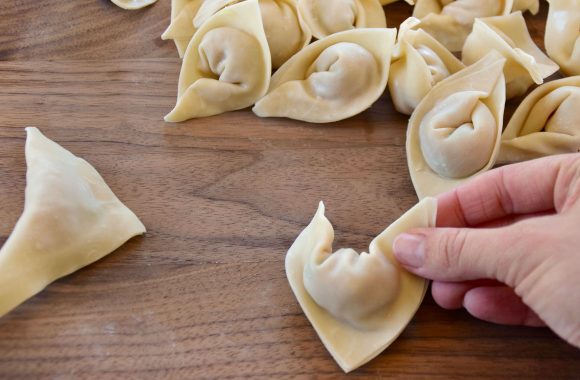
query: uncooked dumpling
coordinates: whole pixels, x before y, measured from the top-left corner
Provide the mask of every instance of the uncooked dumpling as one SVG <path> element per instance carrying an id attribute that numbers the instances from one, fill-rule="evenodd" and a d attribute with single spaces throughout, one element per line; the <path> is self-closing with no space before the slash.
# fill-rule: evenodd
<path id="1" fill-rule="evenodd" d="M 536 13 L 539 7 L 539 0 L 428 0 L 417 0 L 414 9 L 413 16 L 421 19 L 421 28 L 432 35 L 452 52 L 456 52 L 461 51 L 465 40 L 471 31 L 475 19 L 477 18 L 506 15 L 516 10 L 529 10 Z"/>
<path id="2" fill-rule="evenodd" d="M 268 88 L 271 70 L 271 60 L 257 0 L 248 0 L 223 9 L 214 15 L 200 27 L 189 44 L 183 60 L 179 79 L 177 103 L 175 107 L 164 119 L 169 122 L 178 122 L 193 118 L 215 115 L 225 112 L 249 107 L 265 94 Z"/>
<path id="3" fill-rule="evenodd" d="M 465 64 L 469 65 L 480 59 L 491 50 L 497 51 L 507 59 L 504 71 L 507 89 L 507 98 L 523 95 L 533 83 L 541 84 L 545 78 L 556 72 L 559 68 L 557 64 L 550 60 L 535 44 L 530 36 L 521 12 L 516 12 L 509 15 L 486 18 L 476 20 L 472 32 L 468 37 L 463 48 L 462 59 Z"/>
<path id="4" fill-rule="evenodd" d="M 567 75 L 580 75 L 580 0 L 548 0 L 549 4 L 549 11 L 546 25 L 545 38 L 545 45 L 547 53 L 553 60 L 559 64 L 561 71 Z"/>
<path id="5" fill-rule="evenodd" d="M 277 68 L 311 41 L 311 34 L 308 28 L 298 17 L 297 0 L 259 0 L 263 24 L 271 55 L 273 68 Z M 163 39 L 174 39 L 177 43 L 181 40 L 188 42 L 193 36 L 196 30 L 206 21 L 223 8 L 236 4 L 245 0 L 218 0 L 210 1 L 194 0 L 181 10 L 178 16 L 172 18 L 172 22 L 162 36 Z M 182 51 L 180 57 L 184 56 Z"/>
<path id="6" fill-rule="evenodd" d="M 173 40 L 176 46 L 180 59 L 184 56 L 187 47 L 196 30 L 193 24 L 193 20 L 199 9 L 204 2 L 204 0 L 171 0 L 171 23 L 161 36 L 162 40 Z"/>
<path id="7" fill-rule="evenodd" d="M 428 283 L 403 269 L 393 257 L 392 245 L 396 236 L 413 228 L 434 227 L 436 222 L 437 202 L 434 198 L 427 198 L 407 212 L 371 242 L 369 253 L 358 253 L 352 249 L 340 249 L 332 254 L 334 235 L 332 226 L 324 214 L 324 206 L 321 201 L 316 214 L 308 226 L 303 230 L 287 253 L 285 263 L 287 277 L 301 307 L 327 349 L 342 369 L 346 372 L 350 372 L 371 360 L 382 352 L 398 337 L 417 311 L 424 296 Z"/>
<path id="8" fill-rule="evenodd" d="M 580 152 L 580 76 L 574 76 L 546 83 L 530 93 L 517 109 L 502 135 L 502 143 L 498 163 L 509 163 L 523 161 L 549 155 Z"/>
<path id="9" fill-rule="evenodd" d="M 320 39 L 335 33 L 348 30 L 355 28 L 386 28 L 386 22 L 385 14 L 379 0 L 299 0 L 298 7 L 300 16 L 311 31 L 314 37 Z"/>
<path id="10" fill-rule="evenodd" d="M 391 55 L 395 38 L 395 29 L 358 29 L 337 33 L 309 45 L 284 64 L 272 77 L 268 94 L 256 103 L 253 109 L 254 113 L 262 117 L 284 117 L 316 123 L 323 123 L 341 120 L 355 115 L 369 108 L 383 93 L 387 82 Z"/>
<path id="11" fill-rule="evenodd" d="M 485 58 L 438 83 L 424 98 L 412 114 L 407 131 L 407 157 L 411 178 L 419 198 L 438 195 L 455 187 L 472 177 L 491 168 L 495 163 L 499 150 L 505 102 L 505 82 L 503 72 L 505 59 L 496 52 L 491 52 Z"/>
<path id="12" fill-rule="evenodd" d="M 114 4 L 124 9 L 131 10 L 139 9 L 150 5 L 156 2 L 158 0 L 111 0 Z"/>
<path id="13" fill-rule="evenodd" d="M 28 136 L 26 143 L 27 181 L 24 210 L 12 233 L 0 251 L 0 316 L 4 315 L 27 299 L 41 291 L 50 283 L 98 260 L 115 250 L 133 236 L 144 234 L 145 228 L 133 212 L 119 201 L 96 170 L 88 163 L 47 138 L 36 128 L 28 127 L 26 131 Z"/>
<path id="14" fill-rule="evenodd" d="M 410 115 L 422 99 L 433 87 L 437 83 L 465 67 L 452 53 L 430 35 L 422 30 L 411 30 L 421 22 L 417 19 L 412 17 L 401 24 L 397 42 L 395 47 L 390 70 L 388 84 L 392 100 L 398 112 Z"/>

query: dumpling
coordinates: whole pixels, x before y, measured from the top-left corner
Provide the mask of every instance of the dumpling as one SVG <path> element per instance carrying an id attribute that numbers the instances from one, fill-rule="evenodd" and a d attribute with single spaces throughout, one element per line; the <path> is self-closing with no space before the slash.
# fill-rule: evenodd
<path id="1" fill-rule="evenodd" d="M 422 30 L 412 30 L 412 28 L 419 24 L 421 20 L 411 17 L 401 24 L 397 42 L 394 51 L 390 69 L 388 85 L 393 102 L 397 111 L 410 115 L 422 99 L 433 87 L 437 83 L 465 67 L 452 53 L 430 35 Z"/>
<path id="2" fill-rule="evenodd" d="M 191 39 L 195 33 L 196 29 L 193 24 L 193 20 L 199 9 L 204 2 L 204 0 L 171 0 L 171 22 L 168 28 L 164 32 L 161 37 L 164 40 L 173 40 L 176 46 L 180 58 L 183 58 L 186 49 Z"/>
<path id="3" fill-rule="evenodd" d="M 471 31 L 475 19 L 478 18 L 505 15 L 510 13 L 514 10 L 530 10 L 537 13 L 539 6 L 539 0 L 446 0 L 417 0 L 413 12 L 413 16 L 421 19 L 421 28 L 432 35 L 452 52 L 456 52 L 461 51 L 465 40 Z"/>
<path id="4" fill-rule="evenodd" d="M 272 77 L 268 94 L 258 101 L 252 110 L 260 117 L 285 117 L 315 123 L 323 123 L 341 120 L 357 114 L 370 107 L 384 92 L 387 82 L 391 55 L 395 38 L 395 29 L 356 29 L 331 35 L 308 46 L 284 64 Z"/>
<path id="5" fill-rule="evenodd" d="M 423 99 L 413 113 L 409 122 L 406 145 L 409 170 L 412 181 L 419 199 L 440 194 L 453 188 L 472 177 L 491 168 L 495 162 L 499 151 L 505 103 L 505 81 L 503 73 L 505 59 L 496 52 L 491 52 L 481 60 L 438 83 Z"/>
<path id="6" fill-rule="evenodd" d="M 297 0 L 260 0 L 259 3 L 262 17 L 262 21 L 271 54 L 273 68 L 278 68 L 293 55 L 299 51 L 310 42 L 312 36 L 309 29 L 301 20 L 298 15 Z M 163 39 L 174 39 L 177 45 L 179 41 L 186 41 L 186 45 L 199 27 L 221 9 L 244 0 L 220 0 L 208 1 L 194 0 L 179 12 L 178 16 L 172 18 L 172 22 L 162 36 Z M 180 58 L 184 53 L 184 49 L 180 53 Z"/>
<path id="7" fill-rule="evenodd" d="M 437 202 L 434 198 L 426 198 L 392 224 L 371 242 L 369 253 L 358 253 L 352 249 L 341 249 L 331 254 L 334 235 L 332 226 L 324 214 L 325 209 L 322 201 L 311 223 L 302 231 L 287 253 L 285 263 L 286 273 L 292 289 L 302 309 L 329 352 L 343 370 L 349 372 L 370 361 L 388 347 L 401 333 L 413 317 L 420 305 L 428 285 L 427 281 L 408 272 L 398 265 L 392 254 L 392 245 L 396 236 L 412 228 L 434 227 L 436 222 Z"/>
<path id="8" fill-rule="evenodd" d="M 111 0 L 114 4 L 121 8 L 129 10 L 133 10 L 142 8 L 151 5 L 157 1 L 158 0 Z"/>
<path id="9" fill-rule="evenodd" d="M 299 0 L 298 4 L 299 14 L 302 19 L 312 32 L 313 36 L 320 39 L 335 33 L 348 30 L 355 28 L 385 28 L 387 24 L 384 11 L 379 0 Z"/>
<path id="10" fill-rule="evenodd" d="M 177 103 L 175 107 L 164 119 L 169 122 L 179 122 L 192 118 L 210 116 L 251 106 L 267 92 L 271 71 L 271 60 L 268 46 L 264 32 L 257 0 L 248 0 L 223 9 L 214 15 L 198 29 L 187 49 L 183 60 L 179 79 Z"/>
<path id="11" fill-rule="evenodd" d="M 517 109 L 507 126 L 502 136 L 502 142 L 498 162 L 503 163 L 509 163 L 527 160 L 549 155 L 580 152 L 580 86 L 580 76 L 574 76 L 549 82 L 537 88 L 527 96 Z"/>
<path id="12" fill-rule="evenodd" d="M 119 201 L 96 170 L 88 163 L 47 138 L 36 128 L 28 127 L 26 131 L 28 136 L 26 142 L 27 181 L 24 210 L 12 233 L 0 251 L 0 316 L 4 315 L 29 298 L 41 291 L 52 282 L 98 260 L 112 252 L 132 237 L 145 233 L 145 228 L 133 212 Z"/>
<path id="13" fill-rule="evenodd" d="M 545 47 L 548 54 L 551 58 L 559 64 L 561 71 L 567 75 L 580 75 L 580 0 L 548 0 L 549 4 L 549 11 L 546 24 L 545 39 Z"/>
<path id="14" fill-rule="evenodd" d="M 507 60 L 504 70 L 507 89 L 507 98 L 523 95 L 533 83 L 541 84 L 545 78 L 556 72 L 559 68 L 557 64 L 550 60 L 535 44 L 530 36 L 521 12 L 516 12 L 509 15 L 486 18 L 476 20 L 472 32 L 468 37 L 463 48 L 462 59 L 465 64 L 470 65 L 483 57 L 487 52 L 494 50 L 503 55 Z"/>

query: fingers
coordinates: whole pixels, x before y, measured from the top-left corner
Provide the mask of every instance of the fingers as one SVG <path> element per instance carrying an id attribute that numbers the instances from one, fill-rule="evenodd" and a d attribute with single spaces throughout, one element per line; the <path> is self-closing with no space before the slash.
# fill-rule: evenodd
<path id="1" fill-rule="evenodd" d="M 575 162 L 580 161 L 580 153 L 548 157 L 531 161 L 502 167 L 480 175 L 466 184 L 459 187 L 438 197 L 438 208 L 437 225 L 443 227 L 453 227 L 476 226 L 491 221 L 503 218 L 512 214 L 524 214 L 541 212 L 556 209 L 554 190 L 560 172 Z"/>
<path id="2" fill-rule="evenodd" d="M 494 279 L 513 286 L 522 273 L 534 262 L 533 250 L 544 243 L 533 238 L 538 235 L 536 219 L 520 222 L 506 227 L 489 229 L 449 228 L 437 228 L 415 229 L 400 235 L 395 240 L 393 246 L 393 252 L 398 261 L 408 270 L 422 277 L 439 281 L 465 281 L 481 279 Z M 550 217 L 545 217 L 547 224 Z"/>
<path id="3" fill-rule="evenodd" d="M 434 281 L 431 286 L 431 292 L 434 299 L 438 305 L 445 309 L 452 310 L 463 308 L 463 302 L 465 294 L 470 290 L 478 287 L 487 286 L 506 286 L 499 282 L 492 280 L 475 280 L 477 281 L 453 282 L 446 282 Z"/>
<path id="4" fill-rule="evenodd" d="M 536 327 L 545 326 L 544 322 L 531 310 L 511 288 L 504 286 L 495 286 L 491 287 L 478 287 L 470 290 L 464 295 L 463 304 L 466 310 L 472 315 L 477 318 L 485 321 L 499 324 L 514 325 L 522 325 Z"/>

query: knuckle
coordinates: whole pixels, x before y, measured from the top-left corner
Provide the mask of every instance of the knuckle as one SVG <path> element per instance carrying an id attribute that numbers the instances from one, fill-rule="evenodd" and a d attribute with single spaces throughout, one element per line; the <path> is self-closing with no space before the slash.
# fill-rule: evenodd
<path id="1" fill-rule="evenodd" d="M 436 248 L 440 266 L 448 268 L 460 266 L 461 256 L 464 249 L 467 236 L 466 231 L 462 229 L 450 229 L 441 234 Z"/>

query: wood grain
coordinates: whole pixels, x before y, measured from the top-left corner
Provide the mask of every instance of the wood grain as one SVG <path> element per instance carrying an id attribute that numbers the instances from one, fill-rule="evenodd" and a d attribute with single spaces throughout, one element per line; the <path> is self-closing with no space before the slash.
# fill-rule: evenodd
<path id="1" fill-rule="evenodd" d="M 24 126 L 33 125 L 74 153 L 87 159 L 98 169 L 118 196 L 141 217 L 148 229 L 146 236 L 134 239 L 108 257 L 58 282 L 0 320 L 0 379 L 51 378 L 279 378 L 337 378 L 343 376 L 302 313 L 286 281 L 283 262 L 286 250 L 311 217 L 319 200 L 324 199 L 337 234 L 336 245 L 365 249 L 370 239 L 417 201 L 407 173 L 404 145 L 406 118 L 394 112 L 386 95 L 364 114 L 342 122 L 320 127 L 281 119 L 259 120 L 246 110 L 175 125 L 164 124 L 162 117 L 174 104 L 179 65 L 173 45 L 158 38 L 169 19 L 169 1 L 161 0 L 153 7 L 137 12 L 124 12 L 104 0 L 68 1 L 7 0 L 0 5 L 0 153 L 0 244 L 8 237 L 22 209 L 25 181 Z M 580 353 L 545 329 L 498 326 L 478 321 L 461 311 L 450 312 L 439 309 L 428 296 L 413 322 L 388 350 L 349 377 L 438 378 L 579 378 Z M 390 26 L 394 26 L 411 13 L 405 3 L 387 7 Z M 530 28 L 539 44 L 546 7 L 539 16 L 529 18 Z"/>

